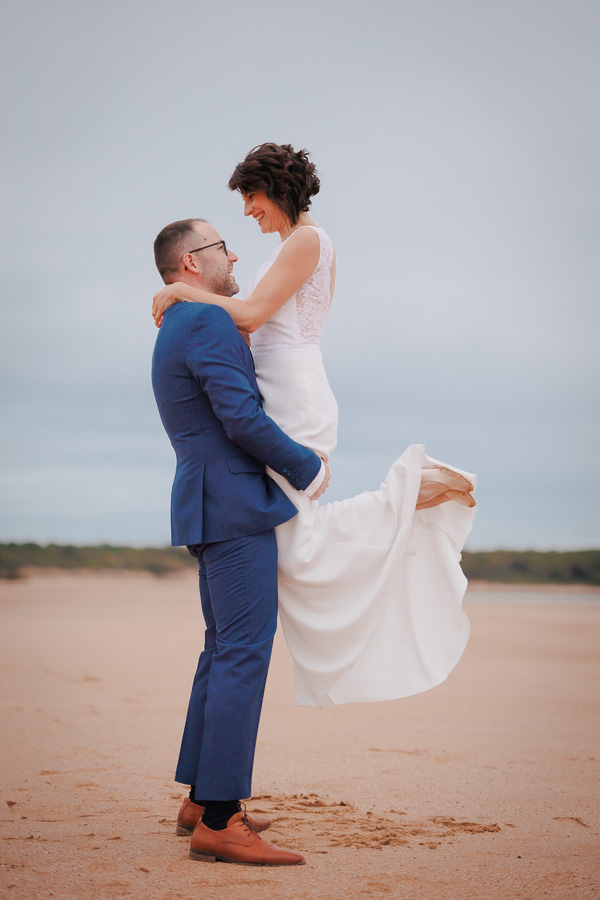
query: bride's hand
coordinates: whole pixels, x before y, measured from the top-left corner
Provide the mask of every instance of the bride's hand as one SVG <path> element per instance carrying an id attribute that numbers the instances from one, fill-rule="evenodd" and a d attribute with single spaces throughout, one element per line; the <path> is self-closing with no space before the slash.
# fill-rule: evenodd
<path id="1" fill-rule="evenodd" d="M 156 326 L 160 327 L 165 312 L 168 308 L 176 303 L 187 299 L 184 292 L 187 286 L 183 283 L 179 282 L 166 285 L 153 296 L 152 313 Z"/>

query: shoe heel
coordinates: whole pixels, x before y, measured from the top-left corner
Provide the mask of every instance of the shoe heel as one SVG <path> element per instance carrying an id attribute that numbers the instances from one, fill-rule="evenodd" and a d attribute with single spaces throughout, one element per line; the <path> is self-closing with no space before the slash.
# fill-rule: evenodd
<path id="1" fill-rule="evenodd" d="M 180 825 L 176 825 L 176 834 L 179 836 L 185 836 L 189 837 L 193 833 L 193 829 Z"/>
<path id="2" fill-rule="evenodd" d="M 200 861 L 217 862 L 216 858 L 212 855 L 203 853 L 192 848 L 190 848 L 189 853 L 189 858 L 193 860 Z"/>

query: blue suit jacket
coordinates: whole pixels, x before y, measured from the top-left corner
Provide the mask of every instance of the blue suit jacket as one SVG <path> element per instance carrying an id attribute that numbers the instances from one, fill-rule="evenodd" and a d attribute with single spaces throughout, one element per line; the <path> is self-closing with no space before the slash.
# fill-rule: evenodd
<path id="1" fill-rule="evenodd" d="M 265 471 L 265 463 L 299 489 L 305 489 L 317 475 L 321 462 L 317 454 L 290 439 L 262 410 L 251 354 L 229 314 L 218 306 L 181 302 L 167 310 L 157 338 L 152 361 L 152 383 L 161 418 L 177 457 L 171 505 L 172 545 L 215 542 L 265 531 L 293 517 L 297 509 Z"/>

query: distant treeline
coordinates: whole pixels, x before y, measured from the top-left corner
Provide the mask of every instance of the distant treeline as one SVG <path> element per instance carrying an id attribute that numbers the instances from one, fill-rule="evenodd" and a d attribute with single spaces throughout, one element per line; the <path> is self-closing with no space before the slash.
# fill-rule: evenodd
<path id="1" fill-rule="evenodd" d="M 538 584 L 543 583 L 593 585 L 600 585 L 600 550 L 582 550 L 568 552 L 510 551 L 464 552 L 462 566 L 467 578 L 507 583 Z"/>
<path id="2" fill-rule="evenodd" d="M 186 569 L 193 570 L 197 565 L 184 548 L 136 548 L 105 545 L 95 546 L 48 545 L 8 543 L 0 545 L 0 578 L 19 578 L 30 568 L 77 570 L 147 571 L 159 577 Z M 462 561 L 463 569 L 468 578 L 495 582 L 533 584 L 551 583 L 560 584 L 600 585 L 600 550 L 568 552 L 506 551 L 478 552 L 464 552 Z"/>
<path id="3" fill-rule="evenodd" d="M 26 569 L 35 568 L 97 571 L 101 570 L 130 571 L 146 571 L 158 576 L 164 575 L 190 568 L 198 568 L 196 564 L 185 548 L 137 548 L 106 545 L 92 546 L 82 546 L 50 544 L 45 547 L 34 543 L 18 544 L 17 543 L 0 544 L 0 578 L 20 578 Z"/>

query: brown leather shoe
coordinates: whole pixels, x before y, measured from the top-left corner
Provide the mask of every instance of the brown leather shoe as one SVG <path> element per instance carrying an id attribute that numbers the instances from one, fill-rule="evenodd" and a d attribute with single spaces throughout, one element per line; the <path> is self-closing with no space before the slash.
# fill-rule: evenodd
<path id="1" fill-rule="evenodd" d="M 200 821 L 192 835 L 189 854 L 190 858 L 196 860 L 212 859 L 240 864 L 266 866 L 289 865 L 300 865 L 306 862 L 300 854 L 282 849 L 260 837 L 249 824 L 248 819 L 242 811 L 229 818 L 226 829 L 214 831 L 208 828 Z"/>
<path id="2" fill-rule="evenodd" d="M 193 803 L 188 797 L 183 802 L 178 815 L 176 830 L 176 835 L 189 837 L 202 817 L 204 812 L 204 807 L 198 804 Z M 248 814 L 248 818 L 256 831 L 259 832 L 266 830 L 272 823 L 270 819 L 260 816 Z"/>

